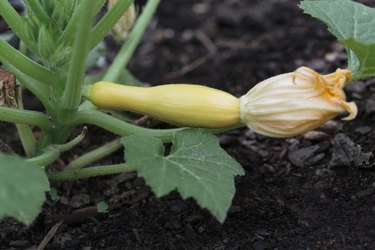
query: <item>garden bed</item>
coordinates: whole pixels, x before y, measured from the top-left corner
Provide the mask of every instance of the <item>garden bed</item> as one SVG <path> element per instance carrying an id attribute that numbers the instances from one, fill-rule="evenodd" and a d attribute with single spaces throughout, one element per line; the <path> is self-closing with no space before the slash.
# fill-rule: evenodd
<path id="1" fill-rule="evenodd" d="M 51 240 L 45 249 L 283 249 L 375 249 L 375 183 L 374 158 L 368 158 L 366 152 L 375 152 L 375 115 L 375 80 L 355 83 L 347 88 L 348 99 L 356 102 L 360 112 L 354 121 L 344 122 L 338 119 L 323 126 L 319 131 L 290 139 L 273 139 L 258 135 L 245 128 L 220 135 L 221 146 L 245 168 L 247 174 L 236 179 L 237 191 L 225 222 L 221 224 L 205 210 L 198 207 L 193 199 L 182 200 L 176 192 L 160 199 L 156 198 L 142 180 L 132 173 L 55 184 L 59 197 L 55 202 L 49 197 L 40 216 L 29 228 L 9 219 L 0 222 L 0 249 L 34 249 L 47 237 L 50 229 L 55 228 L 54 232 L 50 231 Z M 181 83 L 199 83 L 225 90 L 239 97 L 258 82 L 274 75 L 292 71 L 303 65 L 311 67 L 321 73 L 328 73 L 346 66 L 346 54 L 344 49 L 327 30 L 323 24 L 303 13 L 297 6 L 298 1 L 265 0 L 261 1 L 227 0 L 220 1 L 210 0 L 162 1 L 154 19 L 129 67 L 130 71 L 143 82 L 153 85 L 172 82 Z M 88 134 L 84 140 L 74 151 L 64 154 L 63 160 L 54 164 L 55 169 L 61 168 L 75 157 L 108 141 L 113 140 L 114 136 L 90 125 Z M 0 138 L 18 153 L 22 151 L 12 126 L 1 122 Z M 108 51 L 106 58 L 109 62 L 120 47 L 111 40 L 107 39 Z M 123 155 L 119 152 L 103 160 L 102 164 L 122 163 Z M 97 213 L 95 205 L 101 201 L 106 201 L 110 206 L 108 213 Z M 358 153 L 345 158 L 344 150 Z M 35 109 L 40 108 L 37 103 L 29 102 L 30 106 Z M 5 26 L 2 22 L 0 26 L 4 31 Z M 369 5 L 371 1 L 361 1 Z"/>

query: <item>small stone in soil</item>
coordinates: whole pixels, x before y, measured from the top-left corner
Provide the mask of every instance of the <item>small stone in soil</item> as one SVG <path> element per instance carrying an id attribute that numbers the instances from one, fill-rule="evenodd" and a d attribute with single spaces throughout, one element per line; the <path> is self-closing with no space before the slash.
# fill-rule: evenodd
<path id="1" fill-rule="evenodd" d="M 260 240 L 256 241 L 253 245 L 253 248 L 256 250 L 264 250 L 269 248 L 269 244 L 266 242 L 262 240 Z"/>
<path id="2" fill-rule="evenodd" d="M 190 241 L 191 241 L 195 242 L 196 240 L 196 234 L 194 230 L 190 224 L 186 224 L 185 229 L 185 237 Z"/>
<path id="3" fill-rule="evenodd" d="M 79 244 L 80 241 L 79 238 L 74 238 L 71 234 L 67 233 L 65 233 L 59 238 L 57 243 L 58 243 L 61 249 L 70 249 L 78 244 Z"/>
<path id="4" fill-rule="evenodd" d="M 295 165 L 299 167 L 304 167 L 307 160 L 311 157 L 315 155 L 315 153 L 321 148 L 317 145 L 313 145 L 313 146 L 306 147 L 298 149 L 294 151 L 289 152 L 288 157 L 291 162 Z"/>
<path id="5" fill-rule="evenodd" d="M 117 175 L 109 180 L 107 182 L 108 185 L 117 185 L 124 182 L 128 181 L 128 180 L 136 178 L 136 174 L 134 173 L 122 173 L 124 174 Z"/>
<path id="6" fill-rule="evenodd" d="M 69 203 L 69 207 L 70 206 L 74 208 L 79 208 L 86 205 L 90 203 L 90 196 L 87 194 L 79 194 L 72 197 Z"/>
<path id="7" fill-rule="evenodd" d="M 341 133 L 334 136 L 333 151 L 331 160 L 329 163 L 329 167 L 331 168 L 335 167 L 344 166 L 348 167 L 354 164 L 354 166 L 360 168 L 367 167 L 369 161 L 372 156 L 372 152 L 363 153 L 360 145 L 356 145 L 350 138 L 345 135 Z"/>
<path id="8" fill-rule="evenodd" d="M 320 153 L 316 155 L 315 155 L 310 158 L 306 160 L 305 165 L 306 166 L 311 166 L 316 164 L 323 160 L 325 156 L 325 153 Z"/>
<path id="9" fill-rule="evenodd" d="M 323 124 L 318 128 L 320 130 L 318 131 L 323 131 L 330 134 L 333 134 L 339 131 L 340 130 L 342 130 L 343 125 L 337 121 L 333 120 L 330 120 Z"/>
<path id="10" fill-rule="evenodd" d="M 361 135 L 367 134 L 372 131 L 371 127 L 367 126 L 363 126 L 361 127 L 357 127 L 355 130 L 356 133 L 363 134 Z"/>
<path id="11" fill-rule="evenodd" d="M 319 141 L 327 139 L 331 136 L 330 135 L 324 132 L 320 131 L 317 131 L 313 130 L 315 131 L 310 131 L 304 134 L 304 139 L 312 141 Z"/>
<path id="12" fill-rule="evenodd" d="M 331 175 L 332 175 L 333 171 L 332 173 L 332 170 L 326 169 L 318 169 L 315 171 L 315 175 L 321 177 L 327 177 Z"/>
<path id="13" fill-rule="evenodd" d="M 375 100 L 372 98 L 371 98 L 367 100 L 366 103 L 365 109 L 367 114 L 370 114 L 375 113 Z"/>

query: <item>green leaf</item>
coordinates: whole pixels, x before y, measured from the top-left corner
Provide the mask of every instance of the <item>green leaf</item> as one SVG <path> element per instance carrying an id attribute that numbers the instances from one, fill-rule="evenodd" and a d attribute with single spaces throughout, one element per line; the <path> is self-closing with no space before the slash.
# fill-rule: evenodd
<path id="1" fill-rule="evenodd" d="M 0 219 L 8 216 L 12 217 L 25 224 L 29 225 L 37 216 L 41 210 L 41 207 L 45 199 L 45 192 L 49 190 L 49 183 L 44 171 L 37 166 L 22 159 L 16 156 L 13 156 L 0 153 Z"/>
<path id="2" fill-rule="evenodd" d="M 89 52 L 86 63 L 86 68 L 89 68 L 97 66 L 98 62 L 100 59 L 101 58 L 105 58 L 106 48 L 106 46 L 104 40 L 100 42 L 99 42 L 96 47 L 95 47 Z"/>
<path id="3" fill-rule="evenodd" d="M 106 202 L 102 201 L 100 202 L 96 205 L 97 212 L 102 213 L 107 213 L 108 211 L 109 206 L 108 205 Z"/>
<path id="4" fill-rule="evenodd" d="M 221 222 L 225 220 L 227 212 L 230 207 L 232 199 L 235 193 L 235 186 L 234 177 L 237 175 L 243 175 L 244 171 L 240 165 L 219 146 L 218 138 L 214 135 L 199 129 L 186 129 L 176 133 L 171 151 L 168 156 L 164 156 L 164 147 L 160 139 L 139 135 L 134 135 L 124 138 L 123 142 L 126 149 L 125 158 L 128 164 L 135 165 L 138 169 L 139 176 L 142 176 L 158 197 L 165 195 L 176 189 L 184 199 L 192 197 L 196 200 L 201 207 L 206 208 Z"/>
<path id="5" fill-rule="evenodd" d="M 59 201 L 60 199 L 60 195 L 58 194 L 58 190 L 55 188 L 51 188 L 49 192 L 49 195 L 52 201 L 55 202 Z"/>
<path id="6" fill-rule="evenodd" d="M 304 12 L 326 23 L 330 32 L 346 47 L 348 53 L 349 63 L 348 67 L 352 72 L 352 79 L 361 79 L 375 76 L 375 9 L 350 0 L 317 0 L 313 1 L 309 0 L 303 0 L 300 5 Z"/>

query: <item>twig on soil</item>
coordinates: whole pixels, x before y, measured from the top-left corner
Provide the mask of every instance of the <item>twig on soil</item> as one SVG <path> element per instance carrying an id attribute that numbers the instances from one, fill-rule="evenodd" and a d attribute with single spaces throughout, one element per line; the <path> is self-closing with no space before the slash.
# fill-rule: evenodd
<path id="1" fill-rule="evenodd" d="M 63 224 L 64 220 L 61 220 L 57 223 L 51 228 L 43 239 L 42 241 L 37 248 L 37 250 L 41 250 L 45 249 L 45 248 L 49 242 L 54 236 L 62 224 Z"/>
<path id="2" fill-rule="evenodd" d="M 167 74 L 166 77 L 166 78 L 171 79 L 177 78 L 182 76 L 190 72 L 209 61 L 213 56 L 213 55 L 209 53 L 197 59 L 191 63 L 185 66 L 178 70 Z"/>
<path id="3" fill-rule="evenodd" d="M 4 142 L 0 139 L 0 152 L 5 152 L 11 154 L 15 154 L 15 152 Z"/>
<path id="4" fill-rule="evenodd" d="M 200 31 L 197 31 L 195 34 L 196 38 L 203 44 L 208 51 L 209 52 L 205 55 L 184 66 L 178 70 L 167 74 L 165 78 L 172 79 L 177 78 L 182 76 L 190 72 L 209 61 L 211 59 L 215 56 L 217 50 L 216 46 L 210 39 L 207 35 Z"/>
<path id="5" fill-rule="evenodd" d="M 63 221 L 65 224 L 70 225 L 75 225 L 83 223 L 93 218 L 100 216 L 104 214 L 98 212 L 96 206 L 90 206 L 92 207 L 87 207 L 78 209 L 74 211 L 70 214 L 59 215 L 55 215 L 50 217 L 46 217 L 44 220 L 46 224 L 55 223 L 53 222 L 59 221 Z"/>

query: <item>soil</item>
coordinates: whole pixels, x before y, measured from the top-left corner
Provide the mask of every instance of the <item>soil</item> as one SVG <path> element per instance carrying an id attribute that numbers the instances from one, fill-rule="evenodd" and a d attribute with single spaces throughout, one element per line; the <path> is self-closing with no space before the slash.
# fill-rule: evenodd
<path id="1" fill-rule="evenodd" d="M 356 101 L 359 109 L 358 117 L 353 121 L 347 122 L 337 119 L 310 133 L 289 139 L 272 139 L 258 135 L 247 129 L 241 129 L 220 135 L 221 146 L 245 167 L 246 175 L 236 179 L 237 192 L 225 223 L 221 224 L 212 217 L 209 212 L 198 207 L 193 199 L 183 200 L 176 192 L 160 199 L 156 198 L 142 180 L 132 173 L 57 184 L 59 198 L 54 201 L 49 197 L 40 216 L 29 228 L 9 219 L 0 221 L 0 249 L 35 249 L 48 234 L 51 239 L 44 249 L 257 249 L 375 249 L 375 173 L 374 160 L 368 152 L 375 152 L 375 115 L 375 80 L 371 79 L 351 84 L 347 90 L 348 99 Z M 346 54 L 343 48 L 320 22 L 302 13 L 295 0 L 268 0 L 256 1 L 234 0 L 179 0 L 162 2 L 155 17 L 129 67 L 130 71 L 143 82 L 153 84 L 173 82 L 199 83 L 225 90 L 239 96 L 245 93 L 256 83 L 271 76 L 295 70 L 299 66 L 306 65 L 322 73 L 327 73 L 346 66 Z M 62 167 L 74 157 L 115 137 L 99 128 L 89 127 L 90 134 L 78 148 L 64 155 L 63 160 L 55 164 L 55 168 Z M 2 122 L 0 138 L 18 152 L 20 147 L 14 128 L 8 124 Z M 122 162 L 123 155 L 120 151 L 100 162 L 107 164 Z M 94 205 L 101 201 L 106 201 L 110 206 L 108 213 L 97 213 Z M 109 63 L 118 48 L 109 38 L 107 59 Z M 362 2 L 375 7 L 374 1 L 367 0 Z M 7 26 L 0 23 L 2 30 Z"/>

